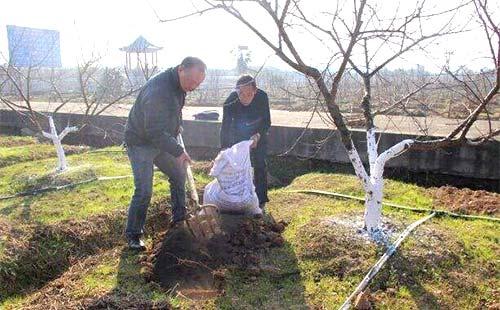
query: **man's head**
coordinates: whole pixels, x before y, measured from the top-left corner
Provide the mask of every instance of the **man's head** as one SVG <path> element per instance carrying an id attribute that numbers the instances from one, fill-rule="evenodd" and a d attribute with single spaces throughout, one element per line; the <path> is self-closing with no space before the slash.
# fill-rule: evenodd
<path id="1" fill-rule="evenodd" d="M 247 105 L 251 103 L 257 91 L 257 88 L 255 80 L 251 75 L 242 75 L 238 80 L 236 84 L 236 90 L 241 103 L 244 105 Z"/>
<path id="2" fill-rule="evenodd" d="M 201 59 L 194 57 L 188 56 L 190 57 L 186 57 L 178 67 L 178 71 L 180 84 L 182 89 L 186 92 L 193 91 L 202 83 L 205 78 L 206 65 Z"/>

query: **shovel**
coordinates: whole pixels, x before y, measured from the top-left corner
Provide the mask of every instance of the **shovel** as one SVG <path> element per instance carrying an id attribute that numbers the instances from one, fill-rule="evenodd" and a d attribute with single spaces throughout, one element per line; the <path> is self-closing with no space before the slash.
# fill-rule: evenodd
<path id="1" fill-rule="evenodd" d="M 196 239 L 200 239 L 204 238 L 207 239 L 217 234 L 221 233 L 219 217 L 219 211 L 216 205 L 210 204 L 206 204 L 202 205 L 200 204 L 191 167 L 188 161 L 186 164 L 187 186 L 191 201 L 188 210 L 188 217 L 186 220 L 187 227 L 192 234 Z M 178 143 L 185 149 L 184 141 L 181 134 L 178 134 Z"/>

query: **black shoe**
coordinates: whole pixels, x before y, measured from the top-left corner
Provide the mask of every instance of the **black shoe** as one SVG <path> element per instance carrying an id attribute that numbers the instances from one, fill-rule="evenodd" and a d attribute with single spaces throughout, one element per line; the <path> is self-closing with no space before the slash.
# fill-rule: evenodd
<path id="1" fill-rule="evenodd" d="M 186 220 L 180 220 L 182 221 L 171 222 L 170 225 L 170 229 L 178 229 L 186 227 Z"/>
<path id="2" fill-rule="evenodd" d="M 169 224 L 169 228 L 176 228 L 182 226 L 188 218 L 188 217 L 189 216 L 185 215 L 181 217 L 175 220 L 176 221 L 172 220 Z"/>
<path id="3" fill-rule="evenodd" d="M 146 249 L 144 242 L 139 238 L 132 238 L 128 240 L 128 246 L 130 250 L 139 251 L 145 251 Z"/>

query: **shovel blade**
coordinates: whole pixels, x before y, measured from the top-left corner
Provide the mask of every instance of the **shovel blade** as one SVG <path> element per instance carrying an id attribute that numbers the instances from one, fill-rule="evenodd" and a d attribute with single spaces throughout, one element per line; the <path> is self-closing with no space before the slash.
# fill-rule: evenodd
<path id="1" fill-rule="evenodd" d="M 193 235 L 197 239 L 209 239 L 216 235 L 222 233 L 220 225 L 219 213 L 218 208 L 214 205 L 202 205 L 196 213 L 186 220 L 187 225 Z"/>

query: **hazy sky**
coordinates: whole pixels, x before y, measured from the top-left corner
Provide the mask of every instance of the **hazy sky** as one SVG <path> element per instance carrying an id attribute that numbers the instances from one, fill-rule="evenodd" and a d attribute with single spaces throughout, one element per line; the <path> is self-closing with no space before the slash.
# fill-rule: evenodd
<path id="1" fill-rule="evenodd" d="M 252 65 L 259 66 L 267 59 L 267 65 L 288 69 L 254 34 L 232 17 L 222 12 L 212 12 L 180 21 L 161 24 L 155 14 L 155 10 L 163 19 L 183 15 L 193 10 L 193 2 L 186 0 L 141 1 L 125 0 L 94 0 L 80 1 L 58 0 L 7 0 L 0 3 L 0 50 L 4 58 L 8 56 L 6 25 L 12 25 L 59 30 L 63 66 L 74 66 L 81 56 L 93 53 L 103 56 L 103 63 L 110 65 L 124 65 L 124 55 L 118 49 L 129 44 L 139 35 L 143 35 L 151 42 L 164 48 L 159 54 L 159 66 L 165 67 L 177 64 L 186 55 L 197 56 L 205 60 L 210 68 L 232 68 L 235 64 L 235 57 L 230 53 L 239 45 L 247 45 L 252 51 Z M 418 54 L 408 55 L 406 58 L 392 64 L 390 68 L 401 67 L 415 67 L 417 63 L 422 64 L 428 69 L 435 70 L 443 60 L 444 51 L 454 51 L 453 61 L 466 63 L 477 68 L 485 66 L 485 62 L 480 59 L 478 50 L 486 51 L 480 33 L 471 32 L 450 37 L 440 43 L 429 47 L 430 54 L 425 57 Z M 309 33 L 299 30 L 294 37 L 297 41 L 299 50 L 305 55 L 305 60 L 316 65 L 321 65 L 327 61 L 331 53 Z M 302 1 L 311 12 L 325 10 L 325 4 L 334 2 L 318 0 Z M 400 1 L 382 1 L 386 6 L 380 5 L 380 11 L 393 9 Z M 270 29 L 270 20 L 259 19 L 255 22 L 264 29 Z M 444 1 L 427 0 L 436 8 L 455 0 Z M 250 7 L 246 7 L 245 12 L 251 15 L 255 13 Z M 469 16 L 464 12 L 459 20 L 468 20 Z M 427 25 L 433 28 L 437 25 Z"/>

